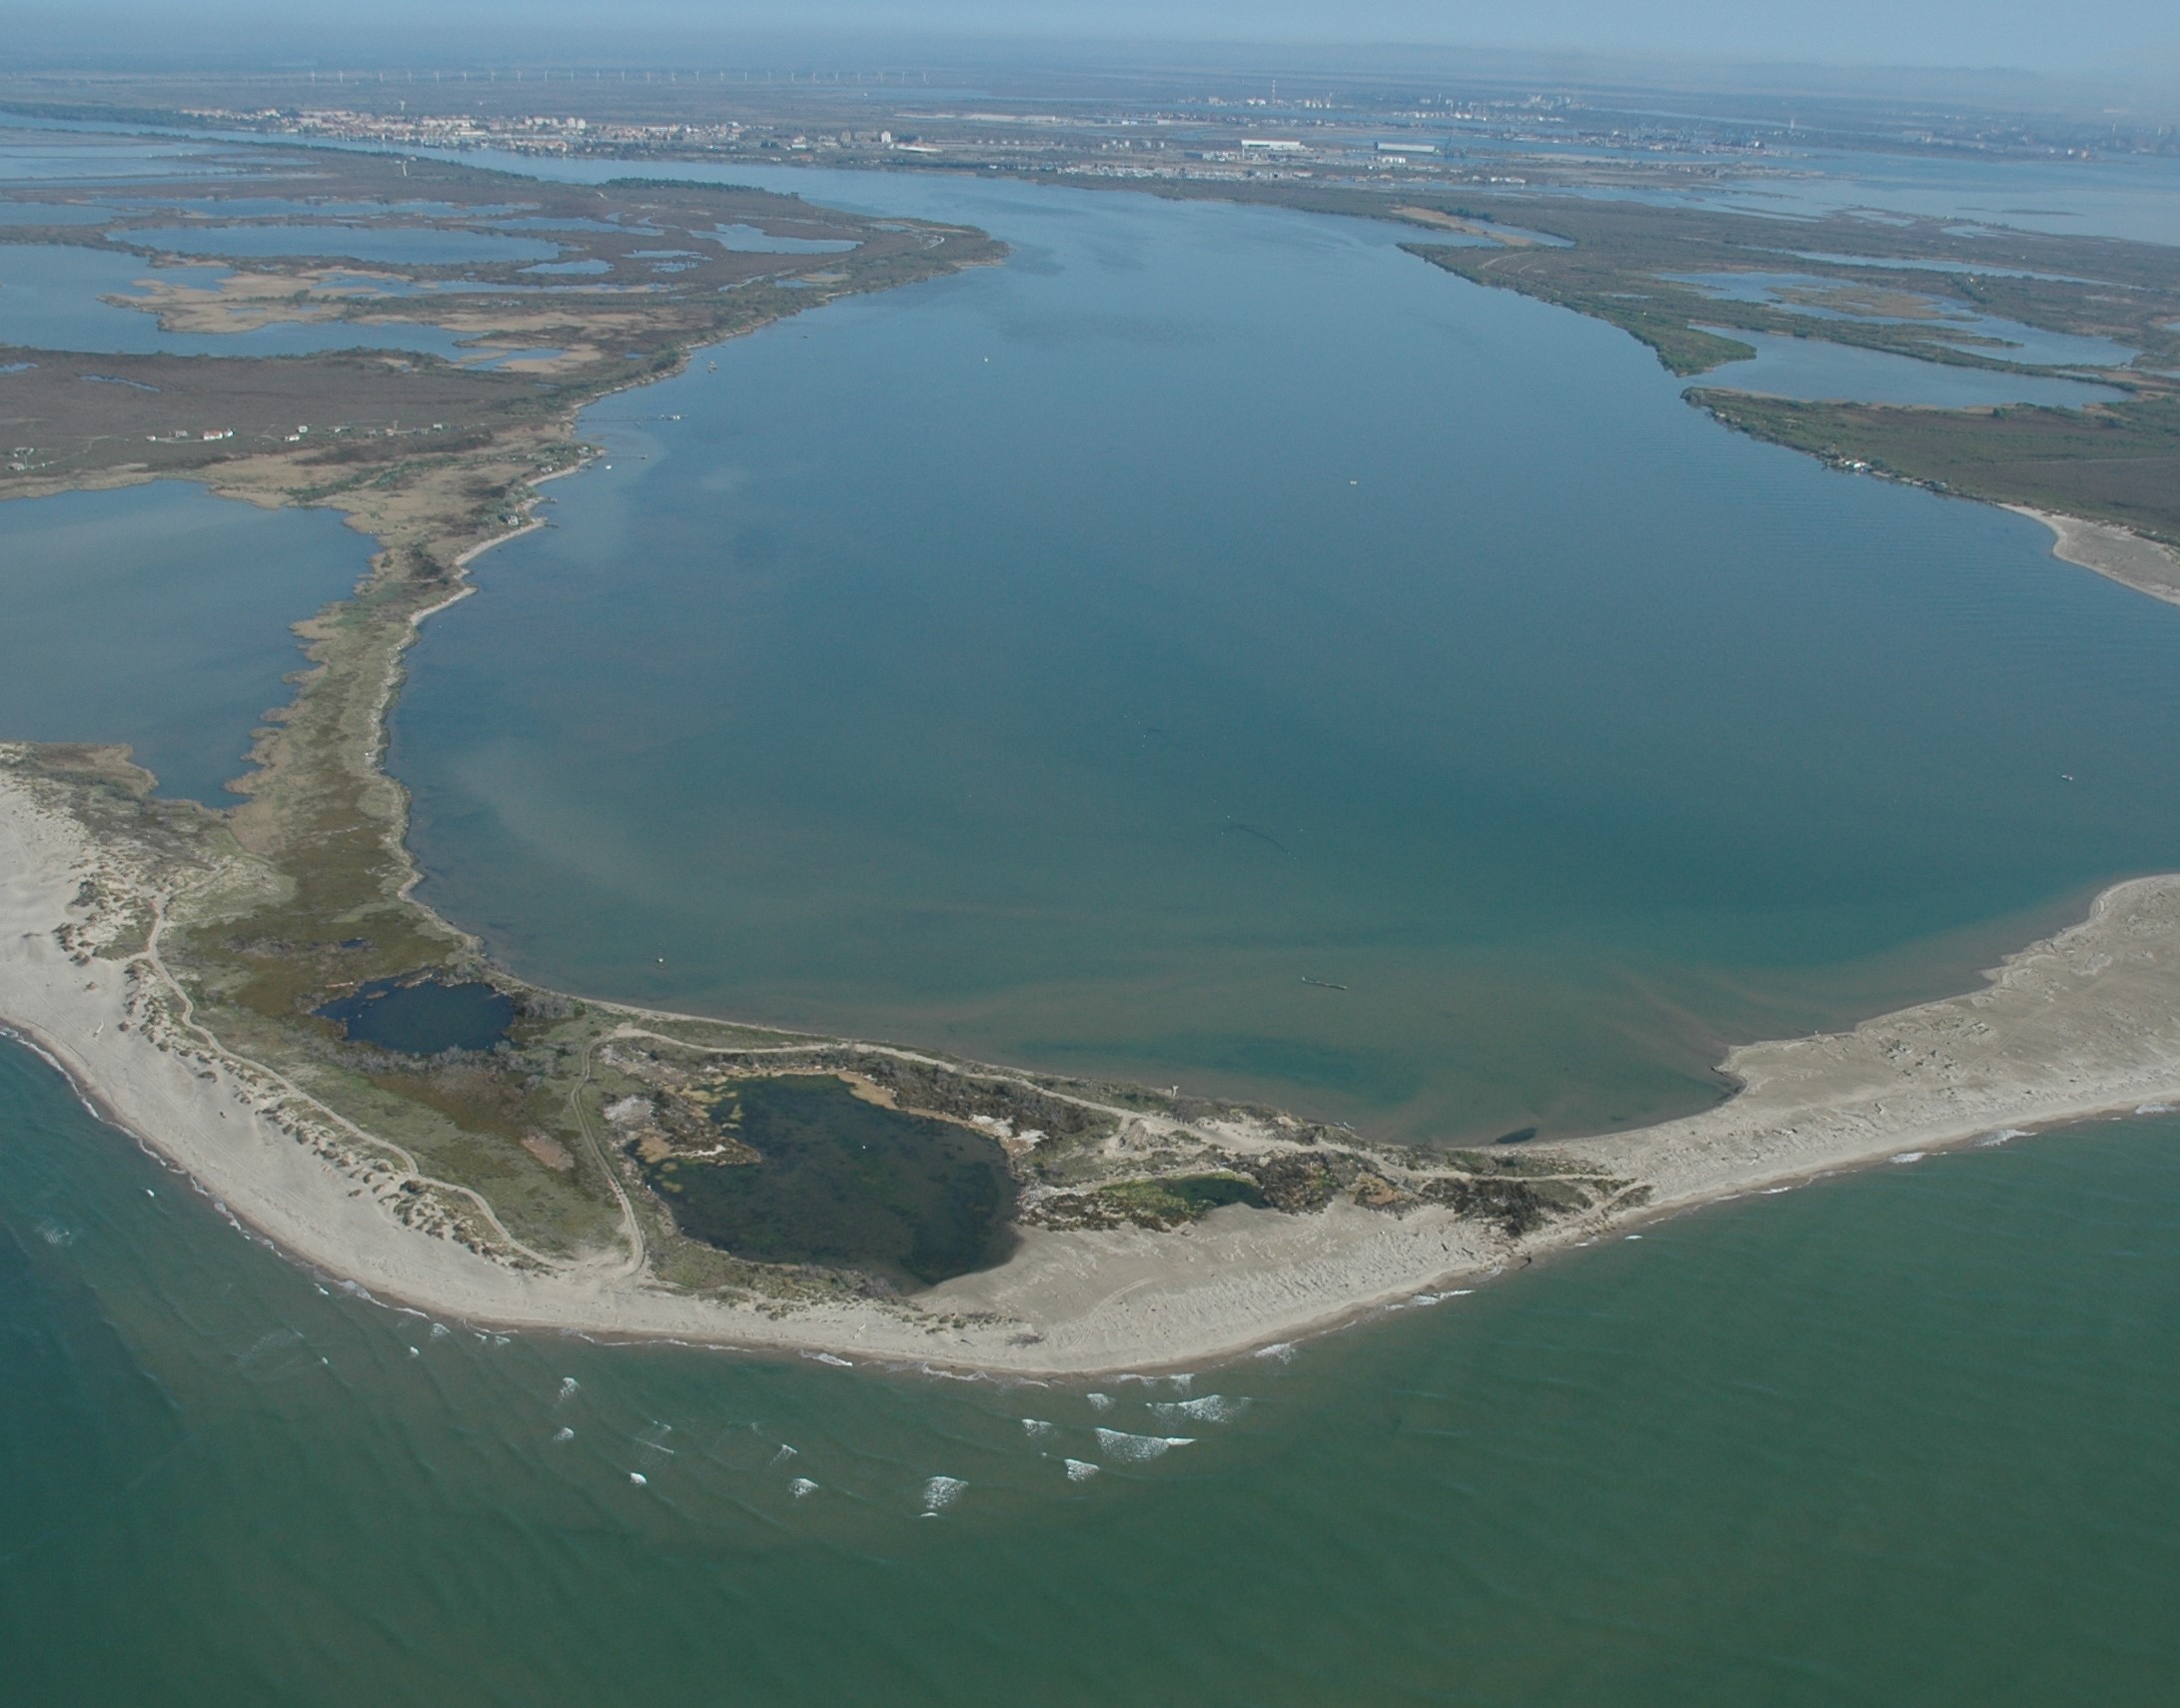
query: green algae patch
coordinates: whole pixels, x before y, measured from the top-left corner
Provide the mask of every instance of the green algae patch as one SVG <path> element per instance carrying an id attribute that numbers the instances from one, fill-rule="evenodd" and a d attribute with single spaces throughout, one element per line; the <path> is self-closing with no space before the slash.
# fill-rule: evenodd
<path id="1" fill-rule="evenodd" d="M 889 1109 L 857 1097 L 838 1077 L 812 1075 L 749 1080 L 729 1091 L 714 1108 L 714 1119 L 736 1143 L 730 1156 L 755 1152 L 756 1162 L 673 1155 L 643 1166 L 644 1179 L 667 1203 L 680 1233 L 748 1261 L 859 1271 L 900 1287 L 919 1287 L 1003 1263 L 1013 1248 L 1014 1184 L 999 1144 L 957 1123 Z"/>

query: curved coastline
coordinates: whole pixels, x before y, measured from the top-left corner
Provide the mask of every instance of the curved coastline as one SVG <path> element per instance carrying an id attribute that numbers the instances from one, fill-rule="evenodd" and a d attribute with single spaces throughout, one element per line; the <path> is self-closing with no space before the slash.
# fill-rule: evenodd
<path id="1" fill-rule="evenodd" d="M 254 752 L 248 805 L 191 833 L 237 846 L 147 849 L 120 812 L 113 756 L 68 782 L 0 746 L 0 1014 L 102 1117 L 190 1176 L 220 1209 L 292 1257 L 369 1294 L 477 1323 L 1059 1377 L 1184 1365 L 1243 1354 L 1689 1208 L 1976 1141 L 2180 1100 L 2180 875 L 2132 879 L 2102 891 L 2085 920 L 2008 956 L 1982 989 L 1874 1017 L 1849 1031 L 1735 1048 L 1721 1066 L 1740 1089 L 1712 1110 L 1631 1132 L 1556 1142 L 1521 1153 L 1617 1190 L 1539 1227 L 1515 1231 L 1451 1200 L 1403 1195 L 1399 1148 L 1359 1145 L 1348 1159 L 1376 1170 L 1304 1213 L 1228 1206 L 1180 1226 L 1031 1225 L 1010 1261 L 897 1301 L 830 1294 L 732 1298 L 660 1281 L 615 1168 L 578 1105 L 594 1044 L 659 1028 L 732 1030 L 719 1021 L 559 996 L 490 967 L 476 938 L 414 898 L 422 874 L 407 844 L 408 794 L 384 769 L 387 713 L 403 682 L 403 653 L 425 620 L 473 591 L 463 572 L 483 552 L 535 528 L 537 487 L 589 461 L 572 413 L 502 436 L 471 462 L 524 519 L 485 537 L 451 470 L 426 472 L 408 496 L 335 499 L 383 548 L 358 595 L 299 626 L 313 664 Z M 202 1020 L 203 966 L 175 975 L 159 954 L 160 932 L 208 889 L 266 887 L 308 871 L 320 822 L 372 848 L 360 904 L 411 932 L 421 967 L 459 963 L 597 1018 L 568 1107 L 619 1209 L 624 1248 L 595 1239 L 555 1256 L 526 1246 L 475 1187 L 443 1179 L 281 1053 L 238 1007 Z M 2154 596 L 2180 603 L 2169 550 L 2109 525 L 2025 509 L 2054 530 L 2054 554 Z M 192 476 L 259 503 L 299 501 L 291 470 L 271 458 Z M 1267 1122 L 1213 1134 L 1231 1152 L 1268 1149 Z M 878 1049 L 766 1030 L 777 1048 Z M 437 1201 L 420 1221 L 383 1181 L 389 1158 L 397 1186 Z"/>
<path id="2" fill-rule="evenodd" d="M 2009 957 L 1983 989 L 1881 1016 L 1846 1032 L 1742 1046 L 1725 1059 L 1742 1090 L 1713 1111 L 1634 1132 L 1555 1144 L 1553 1154 L 1632 1177 L 1651 1189 L 1648 1201 L 1510 1237 L 1432 1205 L 1389 1217 L 1343 1198 L 1306 1216 L 1230 1207 L 1178 1231 L 1031 1229 L 1013 1260 L 917 1294 L 913 1313 L 880 1300 L 751 1305 L 669 1290 L 622 1267 L 616 1254 L 527 1271 L 401 1223 L 299 1141 L 298 1107 L 266 1069 L 215 1047 L 148 1035 L 144 1016 L 162 974 L 139 953 L 71 958 L 60 938 L 86 876 L 115 876 L 84 828 L 15 777 L 0 781 L 0 1017 L 72 1080 L 90 1108 L 190 1176 L 218 1207 L 295 1259 L 373 1294 L 447 1316 L 505 1327 L 669 1338 L 745 1348 L 1063 1378 L 1200 1363 L 1327 1329 L 1386 1305 L 1697 1206 L 1991 1137 L 2134 1111 L 2180 1094 L 2180 875 L 2133 879 L 2104 890 L 2086 920 Z"/>

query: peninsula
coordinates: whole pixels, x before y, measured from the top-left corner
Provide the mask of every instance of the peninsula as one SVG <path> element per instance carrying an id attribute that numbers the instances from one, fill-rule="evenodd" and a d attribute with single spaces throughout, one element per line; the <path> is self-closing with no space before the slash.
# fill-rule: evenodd
<path id="1" fill-rule="evenodd" d="M 2087 922 L 2010 958 L 1986 989 L 1871 1021 L 1849 1033 L 1737 1049 L 1723 1066 L 1742 1090 L 1708 1113 L 1617 1136 L 1438 1151 L 1377 1144 L 1279 1111 L 585 999 L 520 980 L 415 898 L 405 794 L 383 769 L 385 721 L 418 625 L 464 594 L 475 554 L 531 525 L 540 480 L 581 465 L 574 411 L 598 395 L 677 370 L 691 350 L 849 291 L 881 289 L 997 259 L 1000 247 L 967 228 L 862 220 L 756 192 L 637 182 L 555 187 L 434 162 L 249 150 L 247 194 L 282 188 L 314 230 L 337 201 L 377 207 L 374 225 L 438 238 L 506 236 L 512 219 L 551 232 L 555 259 L 358 264 L 330 234 L 324 258 L 257 264 L 211 285 L 166 279 L 145 299 L 168 326 L 239 328 L 297 321 L 459 328 L 476 362 L 373 349 L 261 360 L 0 351 L 0 406 L 24 426 L 0 497 L 181 474 L 254 501 L 333 505 L 382 546 L 358 592 L 300 627 L 310 665 L 262 733 L 233 811 L 160 800 L 122 751 L 68 746 L 0 747 L 0 1017 L 67 1072 L 103 1113 L 186 1173 L 238 1221 L 352 1287 L 474 1321 L 691 1339 L 1057 1375 L 1192 1362 L 1275 1342 L 1695 1204 L 2007 1133 L 2180 1098 L 2180 879 L 2144 879 L 2108 890 Z M 2133 565 L 2161 547 L 2086 504 L 2065 524 L 2074 560 Z M 9 226 L 42 242 L 128 244 L 145 217 L 119 212 L 103 225 Z M 754 229 L 783 248 L 720 246 L 726 227 Z M 841 1188 L 843 1135 L 859 1148 L 855 1191 Z"/>

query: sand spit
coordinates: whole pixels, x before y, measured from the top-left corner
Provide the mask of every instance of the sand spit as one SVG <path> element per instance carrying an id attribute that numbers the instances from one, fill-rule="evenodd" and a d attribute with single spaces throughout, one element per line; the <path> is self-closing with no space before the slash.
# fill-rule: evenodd
<path id="1" fill-rule="evenodd" d="M 1390 1216 L 1341 1199 L 1320 1213 L 1290 1216 L 1232 1206 L 1175 1232 L 1029 1230 L 1019 1254 L 1001 1269 L 948 1281 L 912 1301 L 745 1305 L 681 1293 L 627 1276 L 614 1261 L 518 1269 L 397 1221 L 375 1197 L 299 1142 L 309 1102 L 250 1062 L 145 1036 L 146 1003 L 168 997 L 152 962 L 66 953 L 56 935 L 98 855 L 82 826 L 0 779 L 0 1018 L 56 1061 L 105 1115 L 186 1172 L 224 1209 L 304 1262 L 382 1296 L 474 1323 L 827 1352 L 839 1357 L 1064 1376 L 1203 1361 L 1314 1330 L 1535 1252 L 1595 1237 L 1616 1222 L 1593 1214 L 1517 1242 L 1435 1206 Z M 1718 1110 L 1652 1128 L 1553 1148 L 1652 1188 L 1644 1216 L 1911 1152 L 2180 1097 L 2180 876 L 2126 882 L 2104 893 L 2087 921 L 2010 958 L 1986 989 L 1876 1019 L 1849 1033 L 1742 1047 L 1725 1064 L 1746 1088 Z"/>
<path id="2" fill-rule="evenodd" d="M 2180 604 L 2180 554 L 2160 543 L 2113 524 L 2098 522 L 2009 503 L 2003 507 L 2043 523 L 2053 531 L 2052 556 L 2096 572 L 2163 602 Z"/>

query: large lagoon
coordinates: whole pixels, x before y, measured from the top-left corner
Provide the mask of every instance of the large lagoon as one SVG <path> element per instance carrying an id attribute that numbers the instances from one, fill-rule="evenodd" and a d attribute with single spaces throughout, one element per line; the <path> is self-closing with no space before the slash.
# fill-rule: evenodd
<path id="1" fill-rule="evenodd" d="M 806 196 L 983 225 L 1015 246 L 1008 266 L 821 310 L 704 354 L 680 380 L 620 396 L 584 416 L 603 464 L 551 488 L 550 525 L 480 560 L 481 594 L 433 622 L 394 722 L 393 769 L 414 788 L 427 896 L 532 975 L 593 992 L 1274 1101 L 1383 1132 L 1454 1139 L 1632 1123 L 1704 1103 L 1724 1042 L 1834 1023 L 1951 988 L 2118 877 L 2180 862 L 2180 614 L 2053 561 L 2041 528 L 2000 511 L 1840 474 L 1716 427 L 1642 348 L 1609 327 L 1450 278 L 1398 250 L 1399 228 L 1120 194 L 786 173 Z"/>

